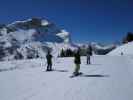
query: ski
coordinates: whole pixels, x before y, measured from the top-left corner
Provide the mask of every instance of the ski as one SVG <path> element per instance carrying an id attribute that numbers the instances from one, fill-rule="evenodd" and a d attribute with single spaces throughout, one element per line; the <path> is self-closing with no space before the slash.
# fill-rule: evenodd
<path id="1" fill-rule="evenodd" d="M 83 74 L 84 73 L 80 72 L 76 75 L 74 75 L 74 74 L 69 77 L 71 78 L 78 77 L 79 76 Z"/>

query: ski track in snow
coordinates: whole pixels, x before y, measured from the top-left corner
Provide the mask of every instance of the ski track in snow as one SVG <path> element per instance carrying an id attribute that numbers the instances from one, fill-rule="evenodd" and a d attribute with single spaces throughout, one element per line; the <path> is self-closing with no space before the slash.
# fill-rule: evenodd
<path id="1" fill-rule="evenodd" d="M 82 57 L 82 62 L 80 71 L 83 72 L 83 75 L 76 77 L 72 78 L 68 77 L 71 76 L 75 66 L 73 63 L 73 58 L 59 58 L 58 60 L 54 59 L 54 63 L 53 65 L 54 71 L 48 72 L 45 71 L 46 67 L 45 60 L 41 59 L 27 60 L 18 61 L 0 62 L 0 100 L 133 100 L 133 80 L 132 82 L 133 76 L 133 61 L 131 57 L 121 56 L 93 56 L 92 59 L 92 64 L 90 65 L 86 65 L 86 62 L 85 57 Z"/>

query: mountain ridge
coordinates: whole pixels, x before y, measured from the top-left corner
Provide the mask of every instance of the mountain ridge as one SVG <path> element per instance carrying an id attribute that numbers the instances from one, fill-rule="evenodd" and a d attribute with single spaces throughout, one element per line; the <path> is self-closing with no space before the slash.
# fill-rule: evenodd
<path id="1" fill-rule="evenodd" d="M 5 60 L 6 59 L 14 59 L 14 57 L 18 55 L 18 53 L 23 56 L 23 58 L 35 58 L 35 55 L 37 55 L 40 57 L 44 57 L 47 51 L 47 50 L 52 49 L 48 44 L 51 43 L 53 43 L 53 46 L 55 43 L 60 44 L 69 44 L 71 45 L 70 33 L 66 31 L 63 29 L 59 28 L 53 23 L 48 20 L 44 19 L 37 18 L 34 18 L 30 19 L 22 21 L 16 21 L 10 24 L 4 26 L 0 28 L 0 45 L 1 49 L 0 50 L 1 51 L 0 58 Z M 32 55 L 29 56 L 29 55 L 32 51 Z M 38 49 L 39 48 L 41 49 Z"/>
<path id="2" fill-rule="evenodd" d="M 71 34 L 65 30 L 60 28 L 54 23 L 46 19 L 38 18 L 32 18 L 30 19 L 29 19 L 21 21 L 16 21 L 6 25 L 0 25 L 0 60 L 4 60 L 23 59 L 28 59 L 37 58 L 39 57 L 44 58 L 48 50 L 51 50 L 53 55 L 56 57 L 59 56 L 60 53 L 62 49 L 69 49 L 74 50 L 79 48 L 83 48 L 82 49 L 84 53 L 88 47 L 89 44 L 93 47 L 93 50 L 95 54 L 105 54 L 115 48 L 115 45 L 107 46 L 103 46 L 97 43 L 93 43 L 84 44 L 80 45 L 75 43 L 74 44 L 71 38 Z"/>

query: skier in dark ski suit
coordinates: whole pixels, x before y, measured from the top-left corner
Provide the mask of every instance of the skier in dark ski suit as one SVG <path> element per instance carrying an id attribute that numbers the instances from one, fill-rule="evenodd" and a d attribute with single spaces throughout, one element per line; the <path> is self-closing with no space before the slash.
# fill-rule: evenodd
<path id="1" fill-rule="evenodd" d="M 81 61 L 80 56 L 80 51 L 79 50 L 75 53 L 74 58 L 74 62 L 76 66 L 75 65 L 75 70 L 73 74 L 76 75 L 80 74 L 79 73 Z"/>
<path id="2" fill-rule="evenodd" d="M 49 50 L 46 56 L 47 62 L 47 70 L 45 71 L 52 71 L 52 54 L 51 56 L 50 52 Z"/>
<path id="3" fill-rule="evenodd" d="M 90 61 L 92 54 L 92 48 L 90 44 L 87 50 L 87 56 L 86 54 L 87 58 L 87 64 L 91 64 L 91 61 Z"/>

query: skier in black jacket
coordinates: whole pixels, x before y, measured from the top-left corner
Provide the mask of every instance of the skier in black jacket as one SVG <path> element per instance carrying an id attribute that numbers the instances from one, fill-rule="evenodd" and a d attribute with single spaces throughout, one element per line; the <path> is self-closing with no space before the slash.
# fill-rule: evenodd
<path id="1" fill-rule="evenodd" d="M 77 49 L 79 50 L 75 53 L 74 58 L 74 62 L 76 66 L 75 65 L 75 70 L 73 74 L 76 76 L 79 74 L 80 66 L 81 62 L 80 55 L 80 49 Z"/>
<path id="2" fill-rule="evenodd" d="M 87 64 L 91 64 L 91 61 L 90 61 L 92 54 L 92 49 L 91 45 L 89 45 L 87 51 L 87 56 L 86 54 L 87 58 Z"/>
<path id="3" fill-rule="evenodd" d="M 50 52 L 49 50 L 46 56 L 47 62 L 47 70 L 45 71 L 52 71 L 52 54 L 51 56 Z"/>

